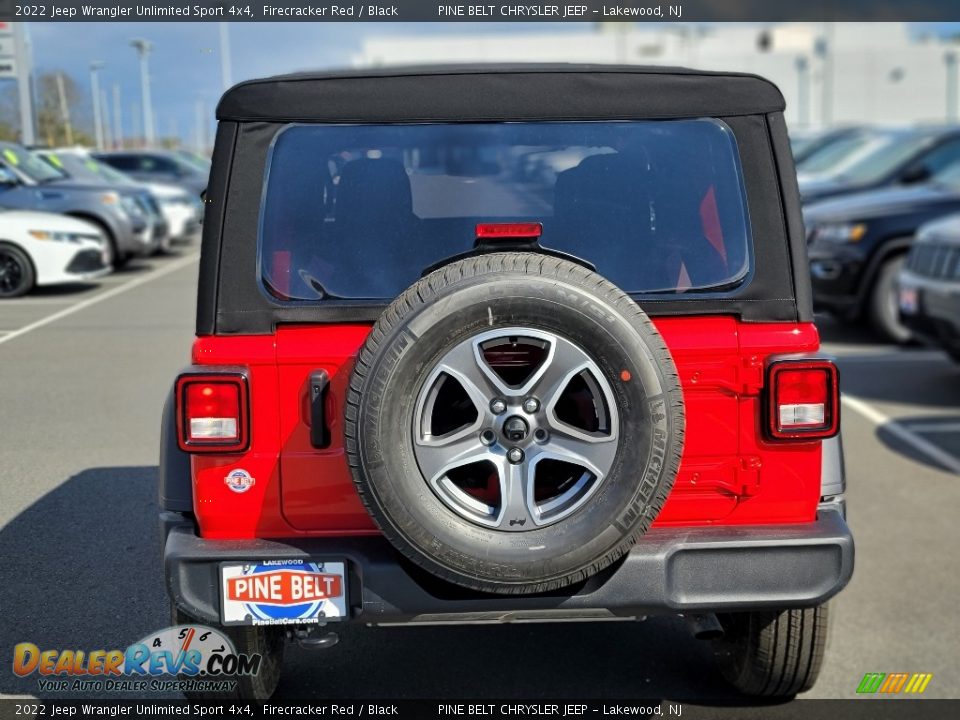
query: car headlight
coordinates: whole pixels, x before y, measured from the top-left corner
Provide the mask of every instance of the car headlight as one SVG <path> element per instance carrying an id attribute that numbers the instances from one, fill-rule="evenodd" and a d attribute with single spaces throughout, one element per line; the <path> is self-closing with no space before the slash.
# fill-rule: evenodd
<path id="1" fill-rule="evenodd" d="M 820 226 L 815 229 L 813 233 L 813 241 L 836 243 L 853 243 L 857 242 L 863 238 L 867 231 L 867 225 L 862 223 L 844 223 L 840 224 L 829 224 Z"/>
<path id="2" fill-rule="evenodd" d="M 38 240 L 61 242 L 65 242 L 77 244 L 85 240 L 100 242 L 101 238 L 99 236 L 90 234 L 54 231 L 36 230 L 29 230 L 28 234 L 32 237 Z"/>
<path id="3" fill-rule="evenodd" d="M 128 196 L 121 196 L 121 206 L 130 216 L 135 217 L 145 216 L 144 208 L 139 204 L 135 198 Z"/>

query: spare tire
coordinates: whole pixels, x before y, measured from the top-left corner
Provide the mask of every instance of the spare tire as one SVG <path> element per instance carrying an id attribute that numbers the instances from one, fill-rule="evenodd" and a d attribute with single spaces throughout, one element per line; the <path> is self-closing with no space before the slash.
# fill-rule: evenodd
<path id="1" fill-rule="evenodd" d="M 681 390 L 672 357 L 651 321 L 631 298 L 597 274 L 575 263 L 540 254 L 509 252 L 458 260 L 429 274 L 399 296 L 379 318 L 357 358 L 348 393 L 345 429 L 347 452 L 357 491 L 386 538 L 405 556 L 439 578 L 480 591 L 517 594 L 545 592 L 584 580 L 622 557 L 655 519 L 674 481 L 681 455 L 684 421 Z"/>

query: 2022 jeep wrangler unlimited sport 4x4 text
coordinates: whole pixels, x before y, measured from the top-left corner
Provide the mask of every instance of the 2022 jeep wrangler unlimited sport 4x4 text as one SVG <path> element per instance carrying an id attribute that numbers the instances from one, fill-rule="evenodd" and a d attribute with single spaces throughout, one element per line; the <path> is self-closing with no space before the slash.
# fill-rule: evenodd
<path id="1" fill-rule="evenodd" d="M 725 677 L 746 694 L 789 696 L 811 688 L 820 668 L 827 624 L 826 602 L 850 580 L 854 546 L 845 522 L 837 370 L 818 350 L 798 196 L 778 89 L 756 76 L 635 67 L 520 66 L 419 68 L 290 76 L 242 83 L 222 98 L 204 230 L 193 363 L 176 379 L 164 414 L 159 485 L 166 579 L 176 622 L 219 626 L 243 652 L 263 655 L 259 674 L 238 679 L 236 694 L 269 698 L 279 679 L 284 643 L 340 621 L 371 624 L 639 618 L 654 614 L 684 614 L 717 643 Z"/>

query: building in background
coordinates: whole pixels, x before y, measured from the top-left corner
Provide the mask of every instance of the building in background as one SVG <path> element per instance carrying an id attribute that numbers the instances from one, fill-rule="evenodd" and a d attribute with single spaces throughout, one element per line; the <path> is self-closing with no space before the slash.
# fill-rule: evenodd
<path id="1" fill-rule="evenodd" d="M 960 42 L 933 37 L 915 38 L 908 23 L 791 23 L 762 25 L 718 24 L 704 26 L 673 24 L 639 26 L 622 23 L 598 24 L 581 32 L 498 33 L 494 24 L 488 34 L 450 34 L 438 37 L 369 37 L 353 60 L 354 66 L 373 66 L 428 62 L 528 62 L 547 61 L 678 65 L 703 69 L 750 72 L 765 76 L 779 85 L 788 103 L 787 121 L 797 128 L 864 122 L 896 123 L 919 122 L 956 122 L 960 117 L 957 61 L 960 56 Z"/>

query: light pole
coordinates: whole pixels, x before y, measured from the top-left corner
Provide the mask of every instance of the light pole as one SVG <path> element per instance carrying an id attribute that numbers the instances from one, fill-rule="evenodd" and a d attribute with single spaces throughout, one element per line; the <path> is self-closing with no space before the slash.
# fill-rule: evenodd
<path id="1" fill-rule="evenodd" d="M 119 83 L 114 83 L 112 87 L 113 111 L 114 122 L 113 123 L 114 149 L 124 149 L 124 142 L 121 119 L 121 109 L 120 88 Z"/>
<path id="2" fill-rule="evenodd" d="M 101 97 L 99 87 L 99 72 L 106 64 L 102 61 L 91 61 L 89 65 L 91 85 L 91 94 L 93 102 L 95 133 L 95 142 L 98 150 L 104 150 L 104 145 L 103 119 L 101 112 Z"/>
<path id="3" fill-rule="evenodd" d="M 72 125 L 66 96 L 63 72 L 56 74 L 56 79 L 61 117 L 64 124 L 65 140 L 67 146 L 73 146 L 73 140 Z"/>
<path id="4" fill-rule="evenodd" d="M 144 142 L 147 147 L 152 147 L 155 142 L 152 104 L 151 99 L 148 57 L 154 45 L 148 40 L 140 38 L 130 40 L 130 45 L 138 51 L 140 64 Z"/>
<path id="5" fill-rule="evenodd" d="M 801 127 L 808 127 L 810 122 L 809 103 L 810 77 L 809 62 L 805 56 L 798 56 L 795 60 L 795 66 L 797 73 L 798 95 L 797 109 L 798 119 L 798 125 Z"/>
<path id="6" fill-rule="evenodd" d="M 958 56 L 956 52 L 951 50 L 945 54 L 944 59 L 946 66 L 946 118 L 947 122 L 954 123 L 960 118 L 960 107 L 958 107 Z"/>
<path id="7" fill-rule="evenodd" d="M 824 29 L 823 35 L 818 38 L 815 44 L 815 54 L 821 61 L 821 71 L 822 75 L 821 86 L 821 106 L 820 110 L 822 127 L 830 127 L 833 120 L 833 76 L 834 70 L 833 51 L 834 28 L 832 23 L 827 22 L 822 24 Z"/>
<path id="8" fill-rule="evenodd" d="M 224 92 L 232 86 L 231 58 L 230 51 L 229 25 L 225 22 L 219 22 L 219 28 L 220 50 L 222 80 Z"/>
<path id="9" fill-rule="evenodd" d="M 18 22 L 12 24 L 14 49 L 17 73 L 17 86 L 19 106 L 21 141 L 23 145 L 29 146 L 34 144 L 36 140 L 34 110 L 32 56 L 25 24 Z"/>
<path id="10" fill-rule="evenodd" d="M 113 147 L 114 143 L 112 125 L 110 118 L 109 106 L 108 102 L 106 89 L 100 89 L 100 104 L 104 142 L 104 148 L 109 149 Z"/>

